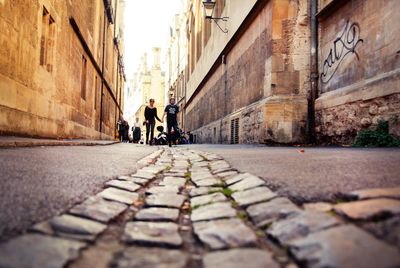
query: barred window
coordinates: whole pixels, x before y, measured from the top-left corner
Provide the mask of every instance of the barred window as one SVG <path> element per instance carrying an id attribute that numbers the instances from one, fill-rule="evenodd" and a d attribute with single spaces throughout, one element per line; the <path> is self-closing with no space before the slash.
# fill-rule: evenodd
<path id="1" fill-rule="evenodd" d="M 55 41 L 55 22 L 45 7 L 43 7 L 41 35 L 40 54 L 40 65 L 46 68 L 47 72 L 52 72 L 53 62 L 53 57 Z"/>

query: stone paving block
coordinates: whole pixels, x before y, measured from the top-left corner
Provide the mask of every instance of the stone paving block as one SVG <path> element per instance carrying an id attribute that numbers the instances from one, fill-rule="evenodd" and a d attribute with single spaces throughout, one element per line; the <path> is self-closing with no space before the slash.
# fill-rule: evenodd
<path id="1" fill-rule="evenodd" d="M 274 222 L 271 227 L 266 230 L 266 233 L 274 238 L 282 244 L 285 244 L 290 241 L 297 238 L 304 237 L 312 233 L 326 229 L 331 228 L 335 226 L 340 225 L 340 222 L 334 217 L 327 214 L 323 212 L 309 211 L 303 211 L 298 214 L 291 217 Z"/>
<path id="2" fill-rule="evenodd" d="M 243 180 L 243 179 L 250 178 L 259 179 L 258 177 L 253 175 L 249 173 L 242 173 L 237 175 L 226 179 L 225 182 L 228 186 L 230 186 Z"/>
<path id="3" fill-rule="evenodd" d="M 152 207 L 150 208 L 146 208 L 142 209 L 135 215 L 135 219 L 139 220 L 152 221 L 177 221 L 177 220 L 179 216 L 179 211 L 178 209 L 166 208 Z"/>
<path id="4" fill-rule="evenodd" d="M 179 187 L 177 186 L 156 186 L 151 188 L 146 191 L 146 194 L 152 194 L 167 193 L 171 193 L 175 194 L 179 193 Z"/>
<path id="5" fill-rule="evenodd" d="M 207 195 L 214 192 L 222 191 L 223 188 L 219 187 L 197 187 L 199 188 L 195 188 L 191 189 L 189 193 L 190 197 L 200 196 L 203 195 Z"/>
<path id="6" fill-rule="evenodd" d="M 232 198 L 240 205 L 238 206 L 244 207 L 257 203 L 264 201 L 267 201 L 276 197 L 277 195 L 268 188 L 266 187 L 258 187 L 247 190 L 238 192 L 236 192 L 232 193 Z"/>
<path id="7" fill-rule="evenodd" d="M 179 187 L 183 187 L 186 183 L 186 179 L 185 178 L 175 177 L 165 177 L 160 183 L 159 185 L 166 186 L 174 186 L 174 185 Z"/>
<path id="8" fill-rule="evenodd" d="M 233 171 L 237 171 L 234 168 L 230 167 L 224 167 L 226 168 L 221 168 L 213 170 L 212 173 L 212 174 L 216 175 L 216 174 L 228 172 Z"/>
<path id="9" fill-rule="evenodd" d="M 116 180 L 113 180 L 106 182 L 105 186 L 114 187 L 120 189 L 129 191 L 134 192 L 141 188 L 141 186 L 133 182 L 129 181 Z"/>
<path id="10" fill-rule="evenodd" d="M 382 188 L 366 189 L 354 191 L 347 194 L 350 198 L 361 199 L 383 198 L 391 198 L 400 199 L 400 187 L 393 187 L 391 188 Z"/>
<path id="11" fill-rule="evenodd" d="M 311 234 L 307 237 L 291 241 L 288 245 L 291 253 L 307 267 L 361 267 L 365 268 L 388 267 L 399 267 L 400 263 L 400 255 L 396 248 L 388 245 L 362 230 L 352 225 L 344 225 Z"/>
<path id="12" fill-rule="evenodd" d="M 142 172 L 148 172 L 153 174 L 157 174 L 163 171 L 164 169 L 164 167 L 160 166 L 153 165 L 145 167 L 139 170 Z"/>
<path id="13" fill-rule="evenodd" d="M 191 219 L 193 222 L 205 220 L 209 220 L 227 218 L 235 217 L 236 216 L 236 212 L 231 206 L 229 203 L 215 203 L 209 205 L 203 206 L 192 210 Z"/>
<path id="14" fill-rule="evenodd" d="M 193 173 L 191 175 L 191 180 L 194 181 L 194 182 L 203 180 L 208 179 L 213 179 L 214 177 L 208 170 L 207 172 Z"/>
<path id="15" fill-rule="evenodd" d="M 229 163 L 228 163 L 224 160 L 220 160 L 216 161 L 211 161 L 210 166 L 210 167 L 212 170 L 216 170 L 225 168 L 229 168 L 230 167 Z"/>
<path id="16" fill-rule="evenodd" d="M 387 219 L 383 220 L 374 222 L 370 222 L 363 224 L 362 223 L 362 228 L 373 234 L 376 237 L 385 241 L 390 244 L 394 245 L 395 246 L 400 250 L 400 216 L 396 216 L 398 217 L 394 217 Z"/>
<path id="17" fill-rule="evenodd" d="M 147 197 L 145 202 L 147 206 L 168 207 L 175 208 L 180 208 L 183 204 L 185 200 L 185 196 L 176 194 L 166 193 L 160 193 L 158 194 L 153 194 Z"/>
<path id="18" fill-rule="evenodd" d="M 181 237 L 178 232 L 178 225 L 174 223 L 164 222 L 127 222 L 122 239 L 124 242 L 157 246 L 163 246 L 178 247 L 182 245 L 183 241 Z"/>
<path id="19" fill-rule="evenodd" d="M 144 186 L 150 181 L 147 179 L 139 178 L 135 177 L 131 177 L 128 181 L 130 181 L 139 185 Z"/>
<path id="20" fill-rule="evenodd" d="M 133 177 L 148 179 L 149 180 L 154 179 L 157 177 L 152 173 L 143 171 L 139 170 L 139 171 L 131 175 Z"/>
<path id="21" fill-rule="evenodd" d="M 10 240 L 0 245 L 0 267 L 15 268 L 19 268 L 23 267 L 30 268 L 50 268 L 63 267 L 70 261 L 79 257 L 79 250 L 85 247 L 85 243 L 77 241 L 37 234 L 26 234 Z"/>
<path id="22" fill-rule="evenodd" d="M 240 220 L 236 218 L 233 219 L 207 221 L 197 222 L 193 224 L 194 232 L 199 239 L 203 243 L 212 249 L 220 249 L 256 245 L 257 238 L 253 231 Z"/>
<path id="23" fill-rule="evenodd" d="M 281 266 L 274 261 L 271 253 L 264 250 L 258 249 L 242 248 L 244 249 L 234 249 L 209 253 L 206 254 L 203 259 L 204 268 L 222 268 L 226 267 L 233 268 L 278 268 Z"/>
<path id="24" fill-rule="evenodd" d="M 167 172 L 163 173 L 164 176 L 169 177 L 181 177 L 181 178 L 186 176 L 186 172 Z"/>
<path id="25" fill-rule="evenodd" d="M 231 177 L 236 175 L 239 173 L 236 171 L 226 171 L 228 172 L 219 173 L 215 175 L 219 177 L 219 178 L 226 179 L 231 178 Z"/>
<path id="26" fill-rule="evenodd" d="M 198 187 L 207 187 L 221 185 L 222 183 L 222 181 L 218 179 L 214 178 L 206 178 L 208 179 L 204 179 L 195 181 L 192 180 L 194 184 Z"/>
<path id="27" fill-rule="evenodd" d="M 210 164 L 206 161 L 201 161 L 197 162 L 191 161 L 193 162 L 192 167 L 208 167 L 209 165 Z"/>
<path id="28" fill-rule="evenodd" d="M 127 176 L 123 175 L 124 176 L 119 176 L 118 175 L 117 180 L 129 181 L 131 178 L 131 176 Z"/>
<path id="29" fill-rule="evenodd" d="M 309 203 L 303 204 L 303 206 L 305 210 L 314 211 L 327 212 L 332 210 L 333 208 L 333 204 L 322 202 L 317 202 L 315 203 Z"/>
<path id="30" fill-rule="evenodd" d="M 175 167 L 173 168 L 168 171 L 169 173 L 180 174 L 186 174 L 187 170 L 187 168 L 177 168 Z"/>
<path id="31" fill-rule="evenodd" d="M 117 216 L 127 209 L 128 207 L 127 205 L 118 202 L 108 201 L 98 196 L 94 196 L 89 198 L 82 203 L 75 206 L 68 212 L 71 214 L 91 219 L 105 223 L 108 223 L 109 221 Z"/>
<path id="32" fill-rule="evenodd" d="M 221 193 L 219 192 L 215 193 L 214 193 L 206 195 L 194 197 L 190 200 L 191 204 L 192 207 L 196 207 L 208 204 L 210 204 L 218 202 L 225 202 L 229 200 Z"/>
<path id="33" fill-rule="evenodd" d="M 344 215 L 351 219 L 358 220 L 364 220 L 379 216 L 385 214 L 391 214 L 393 215 L 400 214 L 400 201 L 392 199 L 383 198 L 381 199 L 376 199 L 366 200 L 344 203 L 339 204 L 334 206 L 334 210 L 340 214 Z"/>
<path id="34" fill-rule="evenodd" d="M 246 210 L 250 217 L 253 223 L 259 227 L 262 227 L 271 223 L 277 220 L 288 217 L 301 212 L 301 210 L 287 198 L 275 198 L 268 202 L 258 204 L 250 206 Z"/>
<path id="35" fill-rule="evenodd" d="M 209 161 L 211 161 L 215 162 L 221 160 L 223 160 L 223 158 L 215 154 L 213 154 L 207 153 L 207 154 L 203 152 L 199 152 L 199 154 Z"/>
<path id="36" fill-rule="evenodd" d="M 47 221 L 39 223 L 33 226 L 32 230 L 41 232 L 42 233 L 50 235 L 57 235 L 65 237 L 74 239 L 90 241 L 94 241 L 98 234 L 104 231 L 107 227 L 107 226 L 98 222 L 74 216 L 65 214 L 65 215 L 55 217 Z"/>
<path id="37" fill-rule="evenodd" d="M 240 181 L 234 184 L 229 186 L 230 189 L 234 191 L 242 191 L 253 188 L 261 186 L 265 186 L 265 182 L 261 179 L 255 176 L 251 176 L 243 179 Z"/>
<path id="38" fill-rule="evenodd" d="M 188 267 L 190 259 L 188 254 L 180 250 L 163 249 L 157 248 L 134 247 L 130 247 L 123 251 L 123 253 L 117 259 L 113 261 L 112 267 L 119 268 L 180 268 L 184 268 Z"/>
<path id="39" fill-rule="evenodd" d="M 115 201 L 127 204 L 131 204 L 137 200 L 139 199 L 139 195 L 140 194 L 127 191 L 114 188 L 107 188 L 98 194 L 98 195 L 107 200 Z"/>

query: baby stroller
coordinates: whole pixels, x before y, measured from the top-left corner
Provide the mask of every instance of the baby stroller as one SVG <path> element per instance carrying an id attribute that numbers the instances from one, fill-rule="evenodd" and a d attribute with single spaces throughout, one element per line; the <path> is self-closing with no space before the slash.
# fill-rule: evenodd
<path id="1" fill-rule="evenodd" d="M 159 133 L 154 139 L 154 143 L 157 145 L 167 145 L 168 141 L 167 137 L 167 133 L 165 131 L 164 133 L 164 128 L 163 126 L 159 126 L 158 125 L 157 130 Z"/>
<path id="2" fill-rule="evenodd" d="M 178 144 L 188 144 L 188 141 L 186 137 L 185 138 L 185 134 L 181 129 L 177 129 L 179 130 L 179 133 L 176 138 Z"/>

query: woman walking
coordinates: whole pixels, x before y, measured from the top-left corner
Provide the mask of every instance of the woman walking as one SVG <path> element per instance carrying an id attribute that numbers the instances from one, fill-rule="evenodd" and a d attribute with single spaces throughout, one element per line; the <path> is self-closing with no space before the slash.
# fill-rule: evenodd
<path id="1" fill-rule="evenodd" d="M 150 99 L 149 104 L 150 105 L 146 106 L 144 116 L 145 116 L 146 130 L 146 144 L 149 144 L 149 133 L 150 135 L 150 144 L 151 146 L 153 141 L 154 135 L 155 119 L 157 119 L 160 123 L 161 121 L 157 115 L 157 109 L 158 108 L 154 107 L 154 99 Z"/>

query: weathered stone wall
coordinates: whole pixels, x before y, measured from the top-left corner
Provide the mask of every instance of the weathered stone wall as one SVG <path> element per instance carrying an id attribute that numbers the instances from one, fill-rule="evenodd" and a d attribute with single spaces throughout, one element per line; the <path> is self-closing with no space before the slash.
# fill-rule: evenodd
<path id="1" fill-rule="evenodd" d="M 317 111 L 317 127 L 316 131 L 319 136 L 319 142 L 324 143 L 351 144 L 360 130 L 370 127 L 376 127 L 379 121 L 389 121 L 391 127 L 393 126 L 398 129 L 398 125 L 394 124 L 400 119 L 400 94 L 393 94 L 388 96 L 371 99 L 366 101 L 361 100 L 329 108 L 323 110 Z M 396 135 L 398 135 L 395 128 L 390 130 Z"/>
<path id="2" fill-rule="evenodd" d="M 266 135 L 265 123 L 265 105 L 264 100 L 245 107 L 236 112 L 229 115 L 195 130 L 192 132 L 196 137 L 196 143 L 231 143 L 231 121 L 235 119 L 239 119 L 239 143 L 245 143 L 249 144 L 260 143 L 264 143 Z"/>
<path id="3" fill-rule="evenodd" d="M 391 0 L 383 2 L 379 0 L 355 0 L 346 2 L 334 10 L 330 10 L 320 18 L 319 35 L 319 59 L 320 81 L 319 89 L 321 96 L 316 100 L 317 118 L 317 132 L 319 142 L 347 144 L 352 143 L 357 133 L 362 129 L 375 127 L 379 120 L 388 120 L 393 117 L 400 116 L 399 104 L 400 82 L 400 56 L 399 52 L 400 34 L 400 6 L 397 0 Z"/>
<path id="4" fill-rule="evenodd" d="M 102 52 L 102 26 L 104 7 L 102 0 L 83 1 L 79 2 L 48 0 L 25 0 L 17 1 L 5 0 L 0 2 L 0 133 L 42 137 L 63 138 L 99 138 L 100 96 L 101 78 L 84 49 L 69 21 L 70 17 L 74 18 L 81 33 L 99 66 L 101 66 Z M 52 59 L 50 71 L 40 63 L 43 8 L 45 7 L 53 19 L 54 35 L 51 52 Z M 109 56 L 106 66 L 105 77 L 113 92 L 119 98 L 116 85 L 117 74 L 116 50 L 113 43 L 113 27 L 109 26 L 106 45 L 106 50 Z M 116 109 L 109 93 L 104 86 L 103 111 L 103 138 L 114 138 Z M 85 97 L 81 98 L 81 81 L 82 59 L 83 55 L 87 59 L 86 90 Z"/>
<path id="5" fill-rule="evenodd" d="M 201 127 L 238 110 L 239 109 L 263 98 L 263 92 L 265 72 L 265 64 L 266 60 L 271 54 L 271 41 L 268 37 L 268 25 L 270 8 L 268 4 L 257 19 L 252 22 L 248 29 L 235 43 L 235 47 L 224 57 L 225 63 L 221 63 L 211 75 L 198 94 L 191 102 L 186 109 L 186 126 L 190 131 Z"/>

